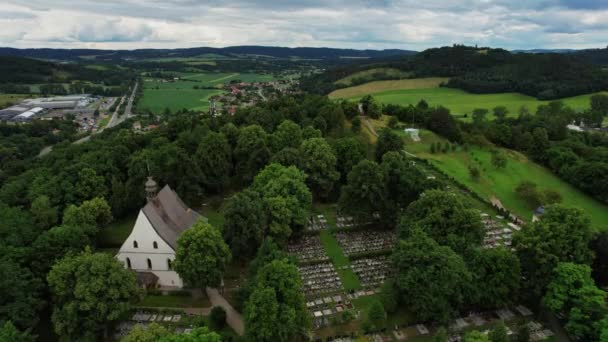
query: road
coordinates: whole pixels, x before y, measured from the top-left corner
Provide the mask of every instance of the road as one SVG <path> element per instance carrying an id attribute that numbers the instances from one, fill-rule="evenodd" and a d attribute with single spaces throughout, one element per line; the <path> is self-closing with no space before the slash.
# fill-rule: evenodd
<path id="1" fill-rule="evenodd" d="M 217 289 L 207 287 L 206 290 L 207 295 L 211 302 L 213 306 L 218 306 L 222 307 L 225 311 L 228 325 L 240 336 L 244 336 L 244 323 L 241 314 L 232 307 L 225 298 L 221 295 Z"/>
<path id="2" fill-rule="evenodd" d="M 258 93 L 260 97 L 261 97 L 263 101 L 266 101 L 267 100 L 265 96 L 263 94 L 262 88 L 258 88 Z"/>
<path id="3" fill-rule="evenodd" d="M 122 123 L 128 118 L 133 117 L 132 111 L 132 107 L 135 94 L 139 85 L 140 84 L 136 83 L 130 96 L 126 107 L 123 115 L 118 115 L 118 111 L 120 107 L 125 100 L 124 96 L 122 97 L 120 102 L 106 126 L 91 134 L 84 137 L 73 142 L 73 144 L 80 144 L 84 142 L 89 141 L 93 134 L 97 134 L 103 132 L 107 128 L 111 128 L 116 126 Z M 51 152 L 52 150 L 52 146 L 47 146 L 40 151 L 38 157 L 41 157 Z"/>

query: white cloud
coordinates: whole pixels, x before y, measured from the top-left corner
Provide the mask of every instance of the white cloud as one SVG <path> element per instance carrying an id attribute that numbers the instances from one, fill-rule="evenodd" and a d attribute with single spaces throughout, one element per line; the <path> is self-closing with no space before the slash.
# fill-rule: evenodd
<path id="1" fill-rule="evenodd" d="M 416 1 L 412 0 L 301 0 L 297 1 L 249 0 L 224 1 L 218 0 L 28 0 L 8 0 L 0 4 L 0 45 L 18 47 L 53 47 L 76 48 L 84 47 L 129 49 L 149 47 L 160 48 L 202 46 L 259 45 L 292 46 L 324 46 L 354 48 L 392 48 L 419 49 L 456 43 L 488 45 L 508 48 L 567 47 L 579 48 L 604 46 L 608 31 L 608 25 L 603 18 L 608 18 L 608 6 L 597 6 L 588 1 L 544 0 L 540 1 L 472 0 L 457 1 L 441 0 Z"/>

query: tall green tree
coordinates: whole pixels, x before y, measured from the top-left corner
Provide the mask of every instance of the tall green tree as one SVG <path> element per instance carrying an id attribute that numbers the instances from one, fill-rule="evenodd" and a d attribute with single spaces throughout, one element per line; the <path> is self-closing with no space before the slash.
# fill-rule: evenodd
<path id="1" fill-rule="evenodd" d="M 373 214 L 382 210 L 382 206 L 386 197 L 386 193 L 382 170 L 378 164 L 372 161 L 366 160 L 361 160 L 351 171 L 348 175 L 348 179 L 347 184 L 342 187 L 341 196 L 338 205 L 340 211 L 353 217 L 360 222 L 364 222 L 372 218 Z"/>
<path id="2" fill-rule="evenodd" d="M 458 253 L 464 253 L 469 249 L 480 245 L 485 234 L 484 228 L 477 211 L 471 208 L 464 198 L 455 193 L 439 190 L 428 190 L 423 193 L 418 200 L 410 204 L 400 225 L 400 231 L 403 236 L 408 236 L 411 230 L 419 227 L 440 244 L 448 246 Z"/>
<path id="3" fill-rule="evenodd" d="M 586 265 L 580 265 L 566 262 L 558 264 L 554 271 L 554 276 L 547 288 L 547 292 L 543 300 L 546 307 L 556 313 L 565 313 L 567 320 L 565 327 L 570 335 L 582 340 L 598 340 L 601 334 L 601 320 L 605 317 L 608 312 L 608 308 L 606 305 L 606 293 L 596 286 L 591 276 L 591 268 Z"/>
<path id="4" fill-rule="evenodd" d="M 158 342 L 220 342 L 222 341 L 221 337 L 218 333 L 210 331 L 207 327 L 200 327 L 194 329 L 189 333 L 175 334 L 175 333 L 165 336 L 158 340 Z"/>
<path id="5" fill-rule="evenodd" d="M 346 182 L 347 176 L 354 166 L 366 157 L 366 151 L 365 146 L 361 141 L 354 137 L 344 137 L 336 140 L 332 146 L 337 159 L 336 165 L 341 177 L 342 182 Z"/>
<path id="6" fill-rule="evenodd" d="M 171 334 L 165 327 L 157 323 L 153 322 L 152 324 L 146 325 L 136 324 L 130 332 L 124 337 L 119 342 L 157 342 L 162 338 Z"/>
<path id="7" fill-rule="evenodd" d="M 84 202 L 79 206 L 71 205 L 64 210 L 63 221 L 64 225 L 68 225 L 78 227 L 83 227 L 88 226 L 100 228 L 106 225 L 112 221 L 112 213 L 110 207 L 104 198 L 94 198 Z"/>
<path id="8" fill-rule="evenodd" d="M 333 151 L 325 139 L 321 138 L 312 138 L 304 141 L 300 148 L 301 161 L 300 166 L 307 176 L 306 181 L 313 193 L 322 198 L 326 198 L 333 188 L 334 184 L 339 178 L 339 174 L 336 169 L 336 157 Z"/>
<path id="9" fill-rule="evenodd" d="M 507 306 L 516 302 L 519 297 L 521 274 L 520 262 L 516 255 L 507 249 L 499 248 L 495 249 L 477 249 L 468 257 L 469 269 L 473 276 L 474 292 L 476 299 L 476 305 L 483 308 L 492 309 Z"/>
<path id="10" fill-rule="evenodd" d="M 48 196 L 42 195 L 35 199 L 32 203 L 30 210 L 37 224 L 43 228 L 47 229 L 57 223 L 58 217 L 58 209 L 52 205 Z"/>
<path id="11" fill-rule="evenodd" d="M 294 122 L 290 120 L 285 120 L 280 124 L 270 137 L 270 145 L 273 151 L 277 152 L 285 148 L 299 148 L 303 140 L 302 134 L 302 130 L 300 126 Z"/>
<path id="12" fill-rule="evenodd" d="M 128 270 L 117 260 L 113 256 L 103 253 L 93 253 L 89 249 L 77 255 L 67 256 L 56 263 L 48 274 L 47 279 L 52 296 L 54 307 L 52 315 L 52 320 L 55 331 L 58 335 L 71 339 L 87 338 L 92 339 L 107 328 L 108 324 L 117 321 L 130 310 L 131 304 L 138 300 L 139 291 L 134 274 Z"/>
<path id="13" fill-rule="evenodd" d="M 557 205 L 546 206 L 542 219 L 529 225 L 514 235 L 513 243 L 521 263 L 522 275 L 527 279 L 524 284 L 531 295 L 541 299 L 546 287 L 553 277 L 553 271 L 559 262 L 571 262 L 583 264 L 589 264 L 592 259 L 592 254 L 588 246 L 592 236 L 590 220 L 581 210 Z"/>
<path id="14" fill-rule="evenodd" d="M 238 258 L 245 259 L 254 255 L 264 238 L 267 226 L 267 221 L 266 212 L 259 192 L 248 189 L 238 193 L 228 201 L 223 211 L 225 220 L 223 227 L 223 233 L 226 240 L 232 251 L 232 254 Z"/>
<path id="15" fill-rule="evenodd" d="M 253 125 L 242 128 L 240 130 L 234 154 L 236 162 L 237 174 L 241 176 L 241 178 L 247 181 L 252 179 L 259 170 L 267 163 L 270 158 L 270 152 L 267 143 L 268 138 L 266 133 L 263 128 L 257 125 Z"/>
<path id="16" fill-rule="evenodd" d="M 78 180 L 75 186 L 75 193 L 77 197 L 80 201 L 91 199 L 97 197 L 104 197 L 107 193 L 108 190 L 103 176 L 97 174 L 95 170 L 91 168 L 83 168 L 78 174 Z"/>
<path id="17" fill-rule="evenodd" d="M 34 342 L 36 339 L 27 332 L 21 332 L 13 325 L 11 321 L 5 321 L 0 327 L 0 341 L 5 342 Z"/>
<path id="18" fill-rule="evenodd" d="M 39 311 L 43 308 L 44 302 L 42 298 L 43 283 L 29 269 L 22 266 L 13 261 L 7 259 L 0 259 L 0 273 L 2 276 L 0 279 L 0 290 L 2 294 L 0 297 L 0 322 L 12 322 L 21 328 L 28 328 L 36 325 L 38 321 Z"/>
<path id="19" fill-rule="evenodd" d="M 224 135 L 220 133 L 210 132 L 204 136 L 199 145 L 195 157 L 196 163 L 199 168 L 202 175 L 202 181 L 206 189 L 216 192 L 222 191 L 224 187 L 228 184 L 230 175 L 232 172 L 232 154 L 230 144 Z"/>
<path id="20" fill-rule="evenodd" d="M 304 173 L 294 167 L 287 167 L 277 164 L 270 164 L 261 171 L 255 178 L 251 189 L 261 194 L 268 220 L 269 234 L 278 241 L 285 242 L 293 232 L 300 233 L 305 227 L 309 211 L 312 204 L 312 196 L 305 182 L 305 177 Z"/>
<path id="21" fill-rule="evenodd" d="M 382 129 L 379 134 L 376 146 L 376 152 L 375 154 L 377 162 L 381 162 L 383 157 L 385 153 L 393 151 L 401 151 L 403 148 L 403 140 L 395 133 L 391 130 L 387 129 Z"/>
<path id="22" fill-rule="evenodd" d="M 219 286 L 225 269 L 231 258 L 230 250 L 224 241 L 219 230 L 202 220 L 200 220 L 187 230 L 183 232 L 177 241 L 177 249 L 174 264 L 174 268 L 179 275 L 183 278 L 185 282 L 191 285 L 202 289 Z"/>
<path id="23" fill-rule="evenodd" d="M 394 274 L 395 285 L 398 290 L 399 296 L 398 300 L 415 314 L 417 319 L 423 321 L 432 320 L 447 324 L 454 317 L 465 300 L 466 289 L 472 278 L 462 258 L 448 247 L 441 246 L 420 229 L 414 229 L 405 240 L 400 240 L 396 246 L 391 258 Z"/>

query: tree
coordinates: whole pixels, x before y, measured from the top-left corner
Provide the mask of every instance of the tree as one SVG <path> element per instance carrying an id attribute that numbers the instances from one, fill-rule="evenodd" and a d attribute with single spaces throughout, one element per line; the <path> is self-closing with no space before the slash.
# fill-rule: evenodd
<path id="1" fill-rule="evenodd" d="M 489 336 L 489 340 L 492 342 L 509 342 L 510 340 L 508 336 L 507 329 L 507 328 L 503 321 L 501 321 L 490 331 Z"/>
<path id="2" fill-rule="evenodd" d="M 432 320 L 447 324 L 457 312 L 460 305 L 464 302 L 465 288 L 471 280 L 471 276 L 462 258 L 448 247 L 441 246 L 420 229 L 414 229 L 407 238 L 398 242 L 391 257 L 391 261 L 394 271 L 394 281 L 399 293 L 399 301 L 417 315 L 416 319 L 421 321 Z"/>
<path id="3" fill-rule="evenodd" d="M 36 339 L 27 332 L 21 332 L 13 325 L 11 321 L 5 321 L 0 327 L 0 341 L 5 342 L 34 342 Z"/>
<path id="4" fill-rule="evenodd" d="M 286 120 L 279 125 L 275 131 L 270 137 L 270 144 L 274 152 L 277 152 L 285 148 L 299 148 L 303 140 L 302 135 L 302 130 L 300 126 L 292 121 Z"/>
<path id="5" fill-rule="evenodd" d="M 532 223 L 514 234 L 513 243 L 521 263 L 522 274 L 527 280 L 524 284 L 530 291 L 531 295 L 541 298 L 547 285 L 553 277 L 553 271 L 559 262 L 571 262 L 583 264 L 589 264 L 592 259 L 592 254 L 588 247 L 592 235 L 590 220 L 581 210 L 557 205 L 546 206 L 542 219 Z"/>
<path id="6" fill-rule="evenodd" d="M 36 223 L 43 228 L 47 229 L 57 223 L 58 217 L 58 212 L 57 208 L 52 206 L 48 196 L 42 195 L 35 199 L 32 203 L 30 210 L 31 211 Z"/>
<path id="7" fill-rule="evenodd" d="M 94 198 L 84 202 L 80 206 L 70 205 L 64 212 L 63 221 L 64 225 L 79 227 L 89 226 L 98 228 L 106 225 L 112 221 L 111 208 L 103 198 Z"/>
<path id="8" fill-rule="evenodd" d="M 470 177 L 475 181 L 479 180 L 479 179 L 481 175 L 479 168 L 478 168 L 474 165 L 470 164 L 468 167 Z"/>
<path id="9" fill-rule="evenodd" d="M 221 342 L 222 340 L 220 335 L 216 333 L 211 331 L 206 327 L 201 327 L 193 329 L 190 333 L 174 334 L 170 334 L 159 339 L 158 342 Z"/>
<path id="10" fill-rule="evenodd" d="M 279 304 L 276 297 L 275 291 L 271 288 L 267 288 L 259 287 L 254 290 L 245 305 L 244 315 L 245 325 L 245 333 L 248 339 L 252 341 L 266 341 L 270 342 L 275 341 L 281 341 L 287 339 L 281 339 L 280 335 L 284 335 L 285 319 L 294 319 L 294 313 L 287 317 L 279 317 Z"/>
<path id="11" fill-rule="evenodd" d="M 292 166 L 299 167 L 301 159 L 300 150 L 295 148 L 288 147 L 281 150 L 273 155 L 270 162 L 280 164 L 287 167 Z"/>
<path id="12" fill-rule="evenodd" d="M 347 184 L 342 187 L 341 195 L 338 205 L 340 211 L 344 213 L 352 216 L 358 221 L 363 222 L 370 219 L 374 213 L 381 211 L 386 195 L 382 170 L 377 163 L 367 160 L 361 160 L 351 171 L 348 175 Z"/>
<path id="13" fill-rule="evenodd" d="M 211 311 L 209 316 L 210 322 L 210 326 L 215 330 L 221 330 L 225 327 L 226 323 L 226 311 L 220 306 L 214 306 Z"/>
<path id="14" fill-rule="evenodd" d="M 530 153 L 532 157 L 536 160 L 543 162 L 545 159 L 545 151 L 550 147 L 550 143 L 548 137 L 547 130 L 541 127 L 537 127 L 532 132 L 532 142 L 530 146 Z"/>
<path id="15" fill-rule="evenodd" d="M 602 231 L 603 232 L 596 233 L 590 245 L 590 247 L 596 257 L 593 259 L 592 270 L 592 275 L 596 283 L 601 287 L 605 287 L 608 283 L 608 232 Z"/>
<path id="16" fill-rule="evenodd" d="M 419 228 L 442 245 L 448 246 L 458 253 L 463 253 L 470 248 L 480 245 L 485 235 L 485 230 L 477 212 L 466 203 L 465 199 L 454 193 L 438 190 L 428 190 L 423 193 L 417 201 L 411 203 L 408 207 L 399 227 L 401 236 L 408 237 L 412 231 Z"/>
<path id="17" fill-rule="evenodd" d="M 336 170 L 336 157 L 333 151 L 324 138 L 312 138 L 304 141 L 300 148 L 301 161 L 300 165 L 302 170 L 306 173 L 307 177 L 306 181 L 312 191 L 321 198 L 326 198 L 333 187 L 335 181 L 339 180 L 339 174 Z"/>
<path id="18" fill-rule="evenodd" d="M 202 182 L 206 189 L 216 192 L 220 191 L 229 183 L 229 177 L 232 172 L 232 161 L 231 148 L 229 143 L 225 136 L 221 133 L 209 132 L 202 139 L 196 151 L 195 161 L 202 175 Z"/>
<path id="19" fill-rule="evenodd" d="M 488 111 L 487 109 L 482 109 L 478 108 L 473 110 L 472 115 L 474 125 L 478 127 L 481 127 L 485 122 Z"/>
<path id="20" fill-rule="evenodd" d="M 501 121 L 504 120 L 509 112 L 508 109 L 504 106 L 498 106 L 493 109 L 493 113 L 497 121 Z"/>
<path id="21" fill-rule="evenodd" d="M 403 148 L 403 140 L 397 134 L 392 131 L 387 129 L 382 129 L 378 137 L 376 148 L 376 161 L 379 162 L 381 161 L 384 154 L 391 151 L 401 151 Z"/>
<path id="22" fill-rule="evenodd" d="M 354 117 L 352 120 L 351 125 L 352 123 L 351 130 L 355 133 L 356 133 L 360 132 L 361 128 L 361 119 L 358 117 Z"/>
<path id="23" fill-rule="evenodd" d="M 530 340 L 530 330 L 528 324 L 529 323 L 523 323 L 518 327 L 516 339 L 517 342 L 529 342 Z"/>
<path id="24" fill-rule="evenodd" d="M 597 340 L 601 332 L 598 324 L 601 320 L 608 313 L 608 309 L 605 302 L 606 294 L 602 289 L 597 288 L 591 276 L 591 268 L 586 265 L 580 265 L 566 262 L 558 264 L 554 271 L 554 277 L 547 287 L 547 291 L 543 300 L 546 307 L 556 313 L 565 313 L 568 320 L 565 327 L 571 336 L 584 340 Z"/>
<path id="25" fill-rule="evenodd" d="M 382 304 L 380 301 L 376 300 L 371 305 L 368 314 L 368 319 L 373 325 L 373 330 L 381 330 L 384 328 L 386 317 L 386 313 Z"/>
<path id="26" fill-rule="evenodd" d="M 493 150 L 491 156 L 491 162 L 494 167 L 499 169 L 503 169 L 506 167 L 507 163 L 507 159 L 505 155 L 502 151 L 498 150 Z"/>
<path id="27" fill-rule="evenodd" d="M 364 144 L 356 138 L 352 137 L 347 137 L 343 138 L 337 139 L 333 145 L 334 152 L 337 160 L 337 169 L 341 176 L 342 181 L 346 183 L 347 176 L 354 166 L 358 164 L 361 160 L 365 159 L 366 153 Z"/>
<path id="28" fill-rule="evenodd" d="M 240 130 L 236 147 L 234 151 L 238 174 L 245 180 L 251 180 L 258 171 L 267 163 L 270 158 L 270 152 L 267 146 L 267 134 L 259 125 L 252 125 L 243 128 Z"/>
<path id="29" fill-rule="evenodd" d="M 312 197 L 310 192 L 305 183 L 305 174 L 293 166 L 287 167 L 277 164 L 270 164 L 255 177 L 252 187 L 252 189 L 261 195 L 268 218 L 268 222 L 269 234 L 278 241 L 285 242 L 293 232 L 301 232 L 305 227 L 312 202 Z"/>
<path id="30" fill-rule="evenodd" d="M 342 109 L 344 114 L 347 119 L 351 120 L 358 115 L 359 115 L 359 111 L 357 103 L 345 100 L 341 102 Z"/>
<path id="31" fill-rule="evenodd" d="M 297 267 L 286 259 L 278 259 L 270 262 L 260 268 L 256 277 L 256 287 L 245 307 L 246 317 L 252 318 L 256 317 L 266 325 L 271 324 L 276 326 L 271 334 L 264 332 L 261 341 L 267 340 L 263 336 L 271 335 L 280 341 L 292 340 L 295 336 L 307 330 L 310 325 L 302 289 L 302 282 Z M 270 302 L 266 305 L 270 312 L 260 312 L 250 307 L 258 301 L 258 296 L 266 298 Z M 251 331 L 250 327 L 258 325 L 246 318 L 246 322 L 251 323 L 245 327 L 247 332 Z"/>
<path id="32" fill-rule="evenodd" d="M 78 174 L 78 180 L 75 186 L 75 194 L 80 201 L 91 199 L 97 197 L 104 197 L 107 193 L 107 188 L 105 184 L 105 181 L 103 176 L 97 174 L 95 170 L 91 168 L 83 168 Z"/>
<path id="33" fill-rule="evenodd" d="M 224 237 L 231 249 L 233 255 L 239 258 L 245 259 L 255 254 L 258 247 L 262 242 L 266 233 L 267 221 L 265 209 L 259 192 L 247 189 L 238 193 L 228 201 L 223 211 L 225 220 L 223 227 L 223 231 Z"/>
<path id="34" fill-rule="evenodd" d="M 516 255 L 506 249 L 499 248 L 495 249 L 483 249 L 475 250 L 469 263 L 469 268 L 474 280 L 474 293 L 477 298 L 476 303 L 479 307 L 490 309 L 504 307 L 517 301 L 519 293 L 521 274 L 520 262 Z"/>
<path id="35" fill-rule="evenodd" d="M 130 310 L 131 304 L 138 300 L 138 288 L 134 274 L 128 270 L 117 260 L 113 256 L 103 253 L 93 253 L 88 249 L 77 255 L 67 256 L 56 263 L 48 274 L 47 278 L 54 305 L 52 319 L 55 331 L 58 335 L 75 339 L 85 337 L 93 338 L 110 323 L 118 320 Z"/>
<path id="36" fill-rule="evenodd" d="M 518 196 L 527 204 L 529 208 L 534 209 L 541 205 L 543 201 L 541 193 L 537 190 L 537 186 L 535 183 L 528 181 L 522 181 L 515 190 Z"/>
<path id="37" fill-rule="evenodd" d="M 553 204 L 557 204 L 562 202 L 562 197 L 560 193 L 558 191 L 550 189 L 546 189 L 543 193 L 543 203 L 548 205 Z"/>
<path id="38" fill-rule="evenodd" d="M 367 95 L 361 100 L 363 112 L 368 116 L 374 119 L 377 119 L 381 117 L 382 113 L 382 104 L 378 103 L 376 99 L 369 95 Z"/>
<path id="39" fill-rule="evenodd" d="M 215 287 L 219 285 L 227 265 L 231 258 L 230 250 L 224 241 L 219 231 L 215 228 L 202 220 L 199 220 L 190 228 L 182 233 L 177 242 L 177 249 L 174 264 L 174 268 L 179 275 L 190 285 L 203 289 L 206 287 Z"/>
<path id="40" fill-rule="evenodd" d="M 148 325 L 136 324 L 130 332 L 126 336 L 121 339 L 121 342 L 157 342 L 162 338 L 171 334 L 165 327 L 154 322 Z"/>
<path id="41" fill-rule="evenodd" d="M 20 266 L 18 263 L 7 259 L 0 259 L 0 286 L 0 290 L 2 294 L 0 297 L 0 322 L 11 322 L 22 328 L 28 328 L 36 325 L 38 321 L 39 310 L 43 308 L 44 302 L 42 298 L 43 283 L 27 268 Z"/>

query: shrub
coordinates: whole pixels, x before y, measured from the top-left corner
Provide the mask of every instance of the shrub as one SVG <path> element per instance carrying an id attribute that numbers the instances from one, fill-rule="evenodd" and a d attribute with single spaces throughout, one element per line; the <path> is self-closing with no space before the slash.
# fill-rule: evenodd
<path id="1" fill-rule="evenodd" d="M 210 326 L 215 330 L 221 330 L 225 327 L 226 323 L 226 312 L 222 307 L 218 306 L 214 306 L 211 311 L 209 316 L 210 320 Z"/>

